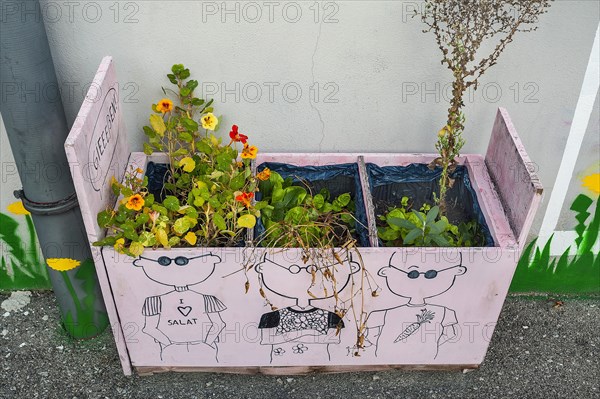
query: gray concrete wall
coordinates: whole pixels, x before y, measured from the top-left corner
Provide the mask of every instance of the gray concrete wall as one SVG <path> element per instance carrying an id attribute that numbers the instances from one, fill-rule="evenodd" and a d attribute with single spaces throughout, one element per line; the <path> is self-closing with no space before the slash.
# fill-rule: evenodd
<path id="1" fill-rule="evenodd" d="M 144 139 L 141 127 L 147 121 L 151 104 L 162 97 L 160 86 L 170 85 L 165 76 L 173 63 L 184 63 L 216 102 L 216 114 L 224 114 L 223 125 L 237 124 L 262 151 L 304 151 L 433 152 L 437 131 L 444 123 L 450 71 L 444 68 L 432 34 L 422 34 L 423 25 L 409 14 L 420 2 L 398 1 L 271 2 L 107 1 L 65 3 L 43 0 L 39 13 L 45 19 L 68 120 L 72 123 L 102 56 L 113 55 L 120 78 L 131 148 L 139 150 Z M 497 64 L 482 79 L 480 88 L 466 99 L 466 152 L 485 153 L 497 107 L 507 107 L 548 193 L 532 230 L 538 232 L 561 160 L 599 20 L 599 9 L 597 1 L 556 1 L 542 19 L 537 32 L 517 35 Z M 598 162 L 598 102 L 574 174 L 575 178 Z M 574 227 L 568 208 L 581 184 L 573 179 L 558 226 L 560 230 Z M 3 144 L 1 161 L 11 161 Z M 10 188 L 2 184 L 3 197 Z"/>

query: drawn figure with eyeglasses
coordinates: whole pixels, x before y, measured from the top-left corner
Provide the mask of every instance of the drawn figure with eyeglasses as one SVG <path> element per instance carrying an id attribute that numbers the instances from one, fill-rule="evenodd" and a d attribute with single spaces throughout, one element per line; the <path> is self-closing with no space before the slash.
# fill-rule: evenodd
<path id="1" fill-rule="evenodd" d="M 261 335 L 261 345 L 271 345 L 270 360 L 272 364 L 286 364 L 290 358 L 305 358 L 311 362 L 330 361 L 329 344 L 340 344 L 341 329 L 345 328 L 342 318 L 337 314 L 328 310 L 316 307 L 310 303 L 314 300 L 320 300 L 333 297 L 334 290 L 333 283 L 329 280 L 318 278 L 315 285 L 311 286 L 316 266 L 311 264 L 295 264 L 283 259 L 276 262 L 265 257 L 254 268 L 260 275 L 262 285 L 265 289 L 283 298 L 291 299 L 295 304 L 262 315 L 259 324 Z M 360 270 L 360 265 L 350 258 L 335 266 L 336 289 L 338 294 L 348 286 L 352 275 Z"/>
<path id="2" fill-rule="evenodd" d="M 141 267 L 148 278 L 160 284 L 168 286 L 173 289 L 161 295 L 146 297 L 141 311 L 145 317 L 145 323 L 142 331 L 152 337 L 160 346 L 161 360 L 172 359 L 185 363 L 187 359 L 194 362 L 204 359 L 210 362 L 218 362 L 218 336 L 226 325 L 221 316 L 226 307 L 219 299 L 211 295 L 205 295 L 190 287 L 206 281 L 214 272 L 216 264 L 221 263 L 221 258 L 210 253 L 204 255 L 191 257 L 179 256 L 172 258 L 168 256 L 161 256 L 154 259 L 148 257 L 140 256 L 133 262 L 135 266 Z"/>
<path id="3" fill-rule="evenodd" d="M 453 285 L 457 276 L 464 275 L 468 269 L 462 265 L 462 254 L 459 253 L 459 264 L 448 264 L 438 268 L 433 268 L 426 266 L 411 265 L 407 267 L 393 264 L 395 252 L 390 258 L 389 265 L 380 269 L 378 275 L 385 278 L 389 290 L 395 295 L 409 299 L 408 303 L 393 308 L 374 311 L 369 314 L 367 321 L 367 340 L 375 346 L 375 355 L 386 353 L 393 349 L 395 353 L 417 353 L 428 358 L 436 358 L 442 345 L 453 339 L 457 335 L 456 326 L 458 322 L 455 311 L 445 306 L 431 303 L 430 299 L 448 291 Z"/>

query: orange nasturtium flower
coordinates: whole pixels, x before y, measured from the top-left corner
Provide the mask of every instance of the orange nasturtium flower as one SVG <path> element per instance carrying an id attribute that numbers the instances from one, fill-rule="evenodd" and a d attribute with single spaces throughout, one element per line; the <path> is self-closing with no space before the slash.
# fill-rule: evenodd
<path id="1" fill-rule="evenodd" d="M 203 116 L 202 116 L 201 120 L 202 128 L 205 129 L 209 130 L 214 131 L 218 123 L 218 119 L 215 115 L 211 113 L 208 113 Z"/>
<path id="2" fill-rule="evenodd" d="M 162 98 L 158 103 L 156 107 L 157 111 L 164 113 L 169 112 L 173 109 L 173 103 L 170 99 L 166 98 Z"/>
<path id="3" fill-rule="evenodd" d="M 269 180 L 270 178 L 271 172 L 269 168 L 265 168 L 259 173 L 258 173 L 256 177 L 260 180 L 263 181 Z"/>
<path id="4" fill-rule="evenodd" d="M 143 198 L 140 194 L 134 194 L 127 199 L 127 203 L 125 205 L 127 209 L 138 211 L 142 208 L 145 202 Z"/>
<path id="5" fill-rule="evenodd" d="M 250 208 L 251 206 L 251 200 L 252 200 L 254 196 L 254 192 L 246 193 L 245 192 L 235 197 L 236 201 L 243 203 L 247 208 Z"/>
<path id="6" fill-rule="evenodd" d="M 251 146 L 245 143 L 241 154 L 241 158 L 246 159 L 255 159 L 257 155 L 259 149 L 255 146 Z"/>

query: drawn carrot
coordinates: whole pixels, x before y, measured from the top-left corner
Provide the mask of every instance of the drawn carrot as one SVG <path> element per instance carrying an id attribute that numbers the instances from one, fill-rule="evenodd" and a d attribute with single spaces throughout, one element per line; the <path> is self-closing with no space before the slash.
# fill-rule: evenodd
<path id="1" fill-rule="evenodd" d="M 421 315 L 417 314 L 417 321 L 409 325 L 394 341 L 394 344 L 402 340 L 406 339 L 413 334 L 420 328 L 422 324 L 429 323 L 434 319 L 435 313 L 426 309 L 421 309 Z"/>

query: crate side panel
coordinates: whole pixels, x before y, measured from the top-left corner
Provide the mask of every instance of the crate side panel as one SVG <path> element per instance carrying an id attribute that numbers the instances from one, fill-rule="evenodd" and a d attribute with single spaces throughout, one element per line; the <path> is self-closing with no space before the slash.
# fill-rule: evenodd
<path id="1" fill-rule="evenodd" d="M 499 108 L 493 128 L 485 159 L 490 175 L 498 192 L 508 219 L 520 246 L 523 246 L 540 202 L 543 190 L 539 179 L 535 173 L 535 166 L 529 158 L 506 109 Z"/>
<path id="2" fill-rule="evenodd" d="M 340 301 L 336 305 L 331 286 L 326 294 L 320 281 L 307 292 L 312 280 L 298 250 L 200 249 L 147 250 L 136 260 L 112 252 L 113 257 L 105 260 L 132 364 L 136 367 L 181 368 L 207 367 L 211 368 L 293 366 L 430 365 L 477 365 L 483 360 L 505 297 L 516 263 L 514 251 L 495 247 L 462 249 L 416 248 L 365 248 L 360 251 L 370 276 L 369 282 L 376 295 L 366 288 L 365 301 L 355 320 L 352 312 L 346 313 L 339 324 L 334 312 L 348 308 L 351 299 L 357 304 L 361 296 L 351 288 L 352 279 L 360 286 L 359 274 L 350 274 L 360 268 L 359 257 L 346 257 L 336 271 Z M 356 322 L 367 324 L 366 349 L 355 356 Z M 157 261 L 162 255 L 173 260 L 169 266 L 161 266 Z M 187 257 L 189 262 L 182 266 L 175 264 L 176 257 Z M 246 258 L 253 267 L 246 274 L 241 270 Z M 213 327 L 221 331 L 217 340 L 210 336 Z M 418 278 L 409 278 L 410 272 L 418 272 Z M 245 293 L 246 281 L 250 289 Z"/>
<path id="3" fill-rule="evenodd" d="M 481 209 L 497 246 L 502 247 L 516 247 L 516 240 L 502 205 L 501 201 L 486 167 L 484 159 L 481 155 L 467 155 L 465 161 L 465 165 L 471 178 L 471 183 L 477 195 Z"/>
<path id="4" fill-rule="evenodd" d="M 105 57 L 102 61 L 65 143 L 65 148 L 79 202 L 84 223 L 90 242 L 95 241 L 104 236 L 104 230 L 99 227 L 96 222 L 96 215 L 100 210 L 112 207 L 115 199 L 110 186 L 110 181 L 113 176 L 118 180 L 122 179 L 129 156 L 129 151 L 124 123 L 122 115 L 122 107 L 114 63 L 111 57 Z"/>

